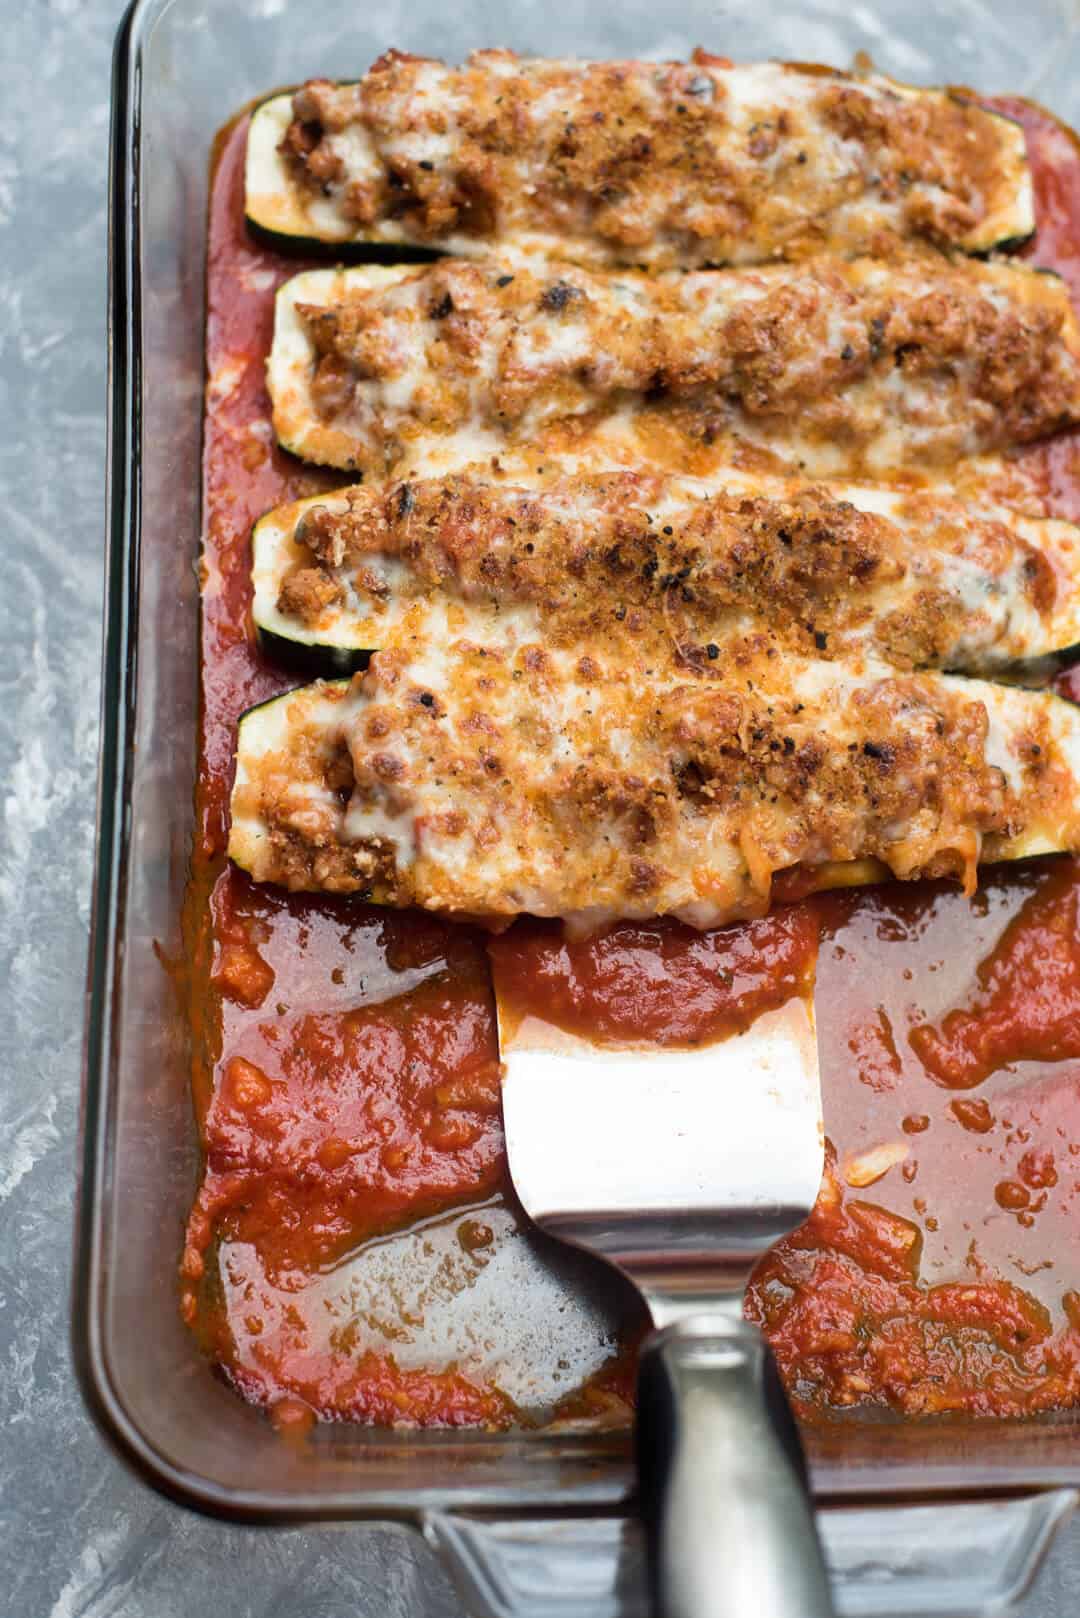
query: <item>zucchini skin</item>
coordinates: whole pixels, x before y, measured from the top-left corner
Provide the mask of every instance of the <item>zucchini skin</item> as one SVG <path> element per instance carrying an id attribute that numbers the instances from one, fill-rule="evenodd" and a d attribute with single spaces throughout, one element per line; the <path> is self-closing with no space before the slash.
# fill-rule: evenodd
<path id="1" fill-rule="evenodd" d="M 1067 647 L 1056 649 L 1036 657 L 1012 663 L 994 671 L 993 678 L 997 683 L 1010 684 L 1033 689 L 1045 688 L 1059 675 L 1075 665 L 1080 659 L 1080 643 L 1075 643 Z M 958 673 L 964 671 L 944 671 Z"/>
<path id="2" fill-rule="evenodd" d="M 1004 238 L 988 248 L 973 252 L 970 256 L 983 260 L 988 260 L 998 255 L 1011 255 L 1018 252 L 1035 240 L 1037 232 L 1034 226 L 1029 232 Z M 1043 272 L 1038 273 L 1058 274 L 1052 271 Z"/>
<path id="3" fill-rule="evenodd" d="M 261 224 L 256 217 L 245 211 L 245 225 L 255 241 L 269 250 L 285 254 L 298 254 L 328 266 L 343 264 L 358 266 L 366 264 L 426 264 L 449 255 L 441 251 L 408 244 L 357 240 L 334 240 L 306 234 L 276 230 Z"/>
<path id="4" fill-rule="evenodd" d="M 360 649 L 337 645 L 330 641 L 311 643 L 289 637 L 256 624 L 256 640 L 261 655 L 277 667 L 309 679 L 325 678 L 329 680 L 345 679 L 367 668 L 372 653 L 379 648 Z"/>
<path id="5" fill-rule="evenodd" d="M 340 678 L 335 680 L 306 682 L 265 698 L 241 711 L 237 719 L 237 752 L 239 749 L 245 725 L 252 717 L 309 689 L 311 685 L 336 686 L 343 688 L 348 684 L 348 679 Z"/>
<path id="6" fill-rule="evenodd" d="M 313 679 L 337 680 L 365 670 L 378 647 L 359 649 L 335 643 L 332 638 L 309 642 L 294 640 L 256 625 L 257 640 L 261 653 L 279 668 Z M 1080 661 L 1080 641 L 1070 646 L 994 669 L 992 678 L 996 681 L 1032 689 L 1045 688 L 1059 675 Z M 967 671 L 943 668 L 938 672 L 964 675 Z"/>
<path id="7" fill-rule="evenodd" d="M 332 238 L 303 231 L 292 232 L 268 227 L 245 207 L 245 225 L 255 242 L 273 251 L 301 256 L 327 266 L 359 267 L 365 264 L 395 265 L 423 265 L 447 257 L 461 257 L 460 250 L 428 248 L 412 243 L 399 243 L 357 238 Z M 964 257 L 985 262 L 999 256 L 1014 256 L 1036 239 L 1037 229 L 1033 226 L 1028 232 L 1004 237 L 985 246 L 965 251 Z M 699 267 L 717 269 L 731 267 L 723 260 L 709 261 Z M 494 253 L 499 249 L 492 243 L 490 251 Z M 1038 273 L 1057 274 L 1053 270 Z"/>

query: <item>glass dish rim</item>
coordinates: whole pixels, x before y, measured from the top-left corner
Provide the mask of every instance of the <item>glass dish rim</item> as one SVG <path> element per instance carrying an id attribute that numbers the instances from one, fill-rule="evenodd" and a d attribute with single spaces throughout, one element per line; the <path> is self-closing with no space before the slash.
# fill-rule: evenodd
<path id="1" fill-rule="evenodd" d="M 112 1054 L 115 1035 L 117 960 L 130 841 L 125 807 L 130 798 L 138 616 L 141 495 L 140 404 L 142 378 L 140 244 L 138 176 L 141 133 L 142 54 L 147 35 L 175 0 L 131 0 L 118 26 L 113 58 L 108 193 L 107 417 L 105 586 L 94 880 L 86 987 L 80 1170 L 76 1202 L 76 1248 L 72 1292 L 72 1352 L 84 1399 L 99 1429 L 145 1481 L 179 1503 L 214 1516 L 280 1525 L 333 1520 L 383 1520 L 418 1525 L 425 1513 L 440 1508 L 514 1516 L 610 1516 L 625 1510 L 630 1495 L 614 1478 L 576 1484 L 572 1501 L 556 1505 L 550 1490 L 539 1494 L 526 1483 L 381 1490 L 361 1486 L 353 1493 L 237 1489 L 185 1471 L 165 1456 L 132 1418 L 111 1373 L 103 1328 L 103 1224 L 112 1176 L 117 1096 Z M 901 1459 L 890 1484 L 845 1483 L 840 1467 L 825 1462 L 815 1494 L 819 1504 L 877 1504 L 888 1500 L 983 1499 L 1080 1482 L 1080 1455 L 1074 1463 L 1033 1466 L 993 1462 L 977 1476 L 958 1463 L 931 1472 Z M 474 1454 L 489 1445 L 505 1454 L 513 1439 L 456 1434 L 409 1435 L 414 1444 L 453 1443 Z M 600 1458 L 596 1443 L 568 1437 L 558 1440 L 568 1453 Z M 1017 1424 L 1052 1431 L 1078 1423 L 1060 1419 Z M 611 1444 L 611 1458 L 625 1460 L 625 1440 Z M 966 1423 L 963 1432 L 977 1431 L 980 1424 Z"/>

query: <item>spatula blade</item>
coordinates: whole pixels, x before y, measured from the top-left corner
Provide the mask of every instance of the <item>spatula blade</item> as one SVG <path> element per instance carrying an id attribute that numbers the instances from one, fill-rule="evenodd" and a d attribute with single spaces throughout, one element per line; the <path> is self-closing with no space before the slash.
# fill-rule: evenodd
<path id="1" fill-rule="evenodd" d="M 661 1268 L 712 1265 L 718 1293 L 741 1287 L 760 1254 L 807 1216 L 816 1198 L 824 1164 L 817 1044 L 811 1005 L 795 996 L 784 1005 L 759 1017 L 749 1029 L 721 1042 L 692 1049 L 609 1049 L 530 1017 L 515 1018 L 500 1006 L 504 1117 L 511 1173 L 518 1196 L 532 1218 L 551 1233 L 598 1251 L 647 1285 Z"/>
<path id="2" fill-rule="evenodd" d="M 758 1018 L 745 1033 L 694 1050 L 606 1049 L 517 1012 L 510 992 L 501 995 L 497 960 L 495 978 L 504 1069 L 503 1105 L 511 1177 L 527 1212 L 548 1231 L 614 1261 L 639 1285 L 658 1329 L 645 1341 L 640 1355 L 636 1425 L 640 1504 L 646 1531 L 654 1611 L 663 1618 L 727 1618 L 754 1603 L 773 1618 L 833 1618 L 830 1596 L 799 1437 L 766 1342 L 740 1315 L 745 1286 L 756 1259 L 807 1216 L 819 1191 L 824 1155 L 817 1045 L 811 1005 L 801 996 Z"/>

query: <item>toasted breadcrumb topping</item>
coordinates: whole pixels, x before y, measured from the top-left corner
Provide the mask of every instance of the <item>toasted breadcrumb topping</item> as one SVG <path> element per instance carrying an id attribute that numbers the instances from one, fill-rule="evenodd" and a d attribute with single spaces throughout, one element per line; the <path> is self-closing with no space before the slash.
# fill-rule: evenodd
<path id="1" fill-rule="evenodd" d="M 684 660 L 717 659 L 719 642 L 755 615 L 766 615 L 776 644 L 801 655 L 857 660 L 869 652 L 896 668 L 987 669 L 1051 650 L 1065 594 L 1067 624 L 1080 623 L 1078 604 L 1046 554 L 1031 541 L 1047 526 L 972 512 L 940 492 L 877 497 L 868 510 L 826 487 L 734 478 L 719 487 L 655 473 L 619 471 L 568 478 L 539 490 L 489 482 L 470 474 L 369 488 L 357 486 L 303 506 L 292 522 L 292 560 L 280 581 L 276 610 L 313 632 L 355 624 L 357 646 L 382 647 L 417 602 L 439 596 L 491 614 L 526 605 L 537 612 L 547 646 L 601 641 L 611 617 L 660 616 Z"/>
<path id="2" fill-rule="evenodd" d="M 612 611 L 582 639 L 553 640 L 535 604 L 503 606 L 495 627 L 476 609 L 438 597 L 417 600 L 387 648 L 350 685 L 307 687 L 242 735 L 230 852 L 258 878 L 297 888 L 364 892 L 377 901 L 501 919 L 523 912 L 584 920 L 674 914 L 698 926 L 715 925 L 767 909 L 774 873 L 794 867 L 874 858 L 899 877 L 956 875 L 971 891 L 978 860 L 1080 844 L 1080 725 L 1070 706 L 1051 696 L 926 673 L 899 674 L 869 657 L 854 667 L 787 654 L 762 622 L 733 630 L 712 654 L 672 635 L 664 612 Z"/>
<path id="3" fill-rule="evenodd" d="M 478 51 L 461 68 L 391 50 L 354 84 L 313 80 L 296 93 L 281 150 L 295 187 L 347 231 L 429 244 L 516 240 L 580 262 L 645 264 L 652 268 L 802 257 L 814 251 L 886 253 L 898 242 L 916 239 L 967 250 L 991 247 L 1010 233 L 1028 184 L 1022 135 L 1008 122 L 958 94 L 911 90 L 885 79 L 775 63 L 740 66 L 698 50 L 687 63 L 545 61 L 521 58 L 509 51 Z"/>
<path id="4" fill-rule="evenodd" d="M 663 418 L 689 444 L 739 435 L 809 466 L 875 474 L 901 465 L 943 467 L 960 458 L 1031 442 L 1080 419 L 1080 337 L 1064 285 L 1056 278 L 1009 266 L 907 254 L 886 262 L 830 260 L 667 278 L 592 273 L 570 267 L 448 260 L 408 273 L 390 284 L 365 288 L 363 271 L 306 280 L 328 292 L 316 301 L 298 284 L 296 308 L 308 345 L 285 384 L 271 375 L 278 434 L 313 458 L 378 474 L 418 463 L 442 442 L 473 437 L 511 449 L 560 421 L 579 418 L 593 430 L 643 413 Z"/>

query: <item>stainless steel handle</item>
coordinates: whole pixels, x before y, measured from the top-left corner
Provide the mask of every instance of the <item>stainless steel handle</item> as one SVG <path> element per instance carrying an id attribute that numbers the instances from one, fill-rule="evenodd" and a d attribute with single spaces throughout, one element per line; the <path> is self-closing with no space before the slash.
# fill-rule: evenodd
<path id="1" fill-rule="evenodd" d="M 650 1337 L 641 1355 L 637 1430 L 639 1482 L 655 1618 L 830 1618 L 834 1611 L 810 1500 L 801 1442 L 769 1348 L 759 1332 L 744 1321 L 702 1316 L 679 1321 Z"/>

